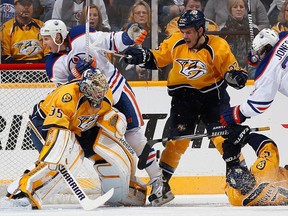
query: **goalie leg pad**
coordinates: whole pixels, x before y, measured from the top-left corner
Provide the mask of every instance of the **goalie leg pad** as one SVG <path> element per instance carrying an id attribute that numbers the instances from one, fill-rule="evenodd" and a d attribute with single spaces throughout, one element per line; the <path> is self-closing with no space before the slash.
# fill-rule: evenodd
<path id="1" fill-rule="evenodd" d="M 77 141 L 74 134 L 67 130 L 58 129 L 54 129 L 50 130 L 47 136 L 46 143 L 43 147 L 40 153 L 39 158 L 39 162 L 37 166 L 29 172 L 23 175 L 19 182 L 19 188 L 29 199 L 33 208 L 40 209 L 42 208 L 42 201 L 47 198 L 62 187 L 64 183 L 62 176 L 58 173 L 57 168 L 58 164 L 62 164 L 74 174 L 78 173 L 83 161 L 84 153 L 81 147 Z"/>
<path id="2" fill-rule="evenodd" d="M 39 156 L 39 161 L 41 161 L 52 164 L 60 164 L 64 165 L 68 168 L 76 158 L 81 156 L 82 154 L 83 156 L 83 151 L 80 145 L 76 139 L 75 134 L 70 131 L 65 129 L 51 128 L 48 132 L 46 139 L 45 144 L 42 149 Z"/>
<path id="3" fill-rule="evenodd" d="M 101 181 L 101 187 L 102 193 L 106 193 L 108 191 L 112 188 L 114 188 L 114 193 L 112 197 L 109 201 L 109 204 L 114 205 L 144 205 L 146 200 L 146 190 L 138 184 L 139 187 L 135 187 L 135 183 L 130 189 L 130 185 L 131 173 L 135 173 L 135 164 L 133 156 L 130 153 L 122 144 L 101 129 L 100 129 L 96 140 L 93 147 L 94 151 L 104 159 L 105 159 L 106 163 L 97 164 L 94 166 L 96 171 L 98 174 Z M 138 194 L 142 191 L 141 195 Z M 132 193 L 136 191 L 138 193 Z M 143 191 L 145 191 L 145 195 L 144 195 Z M 140 197 L 145 196 L 144 198 Z"/>

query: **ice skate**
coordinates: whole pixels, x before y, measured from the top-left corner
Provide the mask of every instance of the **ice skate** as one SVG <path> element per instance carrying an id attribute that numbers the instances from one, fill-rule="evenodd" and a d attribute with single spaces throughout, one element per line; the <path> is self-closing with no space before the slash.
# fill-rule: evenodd
<path id="1" fill-rule="evenodd" d="M 151 206 L 161 206 L 164 204 L 169 202 L 175 198 L 174 194 L 172 193 L 169 185 L 166 179 L 161 175 L 161 176 L 151 180 L 152 189 L 151 194 L 148 198 L 149 202 L 153 205 Z"/>

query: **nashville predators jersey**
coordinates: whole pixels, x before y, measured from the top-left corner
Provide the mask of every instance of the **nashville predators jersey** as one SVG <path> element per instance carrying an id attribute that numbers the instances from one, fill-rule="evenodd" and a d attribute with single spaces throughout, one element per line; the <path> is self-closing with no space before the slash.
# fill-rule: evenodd
<path id="1" fill-rule="evenodd" d="M 158 49 L 152 50 L 156 63 L 158 67 L 164 67 L 171 63 L 172 63 L 172 68 L 169 73 L 167 81 L 168 88 L 171 92 L 175 88 L 185 87 L 194 88 L 202 92 L 206 92 L 211 90 L 218 86 L 220 81 L 222 83 L 225 72 L 235 69 L 239 69 L 238 63 L 235 57 L 231 51 L 228 43 L 223 39 L 219 37 L 210 35 L 205 37 L 205 43 L 198 49 L 191 49 L 186 45 L 181 32 L 176 32 L 169 38 L 168 38 L 161 43 Z"/>
<path id="2" fill-rule="evenodd" d="M 32 19 L 32 21 L 27 25 L 21 26 L 14 18 L 4 23 L 4 26 L 2 32 L 2 56 L 10 56 L 17 60 L 39 60 L 43 59 L 45 55 L 46 55 L 50 52 L 49 48 L 44 48 L 42 42 L 40 39 L 40 29 L 44 23 L 41 21 L 36 19 Z"/>
<path id="3" fill-rule="evenodd" d="M 288 170 L 282 167 L 279 167 L 279 154 L 276 145 L 269 143 L 264 146 L 261 150 L 257 159 L 254 163 L 251 168 L 251 172 L 254 176 L 256 181 L 256 185 L 248 194 L 242 195 L 239 190 L 234 189 L 227 184 L 225 188 L 225 191 L 231 204 L 237 206 L 256 206 L 279 205 L 288 205 Z"/>
<path id="4" fill-rule="evenodd" d="M 275 24 L 271 29 L 275 30 L 279 35 L 280 32 L 287 31 L 288 31 L 288 27 L 286 23 L 287 22 L 283 23 L 279 22 Z"/>
<path id="5" fill-rule="evenodd" d="M 96 125 L 96 122 L 102 118 L 104 114 L 112 109 L 112 93 L 110 89 L 108 91 L 99 108 L 93 107 L 85 96 L 81 93 L 79 89 L 79 85 L 77 79 L 75 81 L 62 85 L 57 88 L 47 96 L 45 100 L 40 103 L 40 108 L 42 112 L 46 115 L 43 125 L 42 129 L 45 131 L 52 127 L 63 128 L 68 129 L 76 134 L 80 136 L 82 132 L 86 131 Z"/>

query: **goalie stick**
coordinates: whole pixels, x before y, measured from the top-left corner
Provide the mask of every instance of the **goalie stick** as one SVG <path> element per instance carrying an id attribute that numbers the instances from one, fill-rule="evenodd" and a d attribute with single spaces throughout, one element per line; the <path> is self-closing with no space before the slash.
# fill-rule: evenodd
<path id="1" fill-rule="evenodd" d="M 195 134 L 180 136 L 171 137 L 156 139 L 147 141 L 146 145 L 145 146 L 142 151 L 141 155 L 139 155 L 138 167 L 141 171 L 142 170 L 146 167 L 146 163 L 148 158 L 148 156 L 154 144 L 161 142 L 166 142 L 170 140 L 179 140 L 192 139 L 190 140 L 196 139 L 200 139 L 205 137 L 209 138 L 217 136 L 229 135 L 227 130 L 223 130 L 221 131 L 214 132 L 211 134 L 206 133 L 202 134 Z M 259 131 L 263 131 L 270 130 L 270 127 L 259 127 L 257 128 L 250 128 L 251 132 Z"/>
<path id="2" fill-rule="evenodd" d="M 108 192 L 101 196 L 93 200 L 88 197 L 82 188 L 73 175 L 66 167 L 62 165 L 57 165 L 57 169 L 62 176 L 69 188 L 75 196 L 84 210 L 91 210 L 95 209 L 104 204 L 112 197 L 114 192 L 114 188 L 110 189 Z M 33 131 L 37 137 L 42 143 L 44 146 L 45 142 L 45 141 L 31 120 L 26 112 L 25 111 L 22 115 L 27 121 L 29 126 Z"/>

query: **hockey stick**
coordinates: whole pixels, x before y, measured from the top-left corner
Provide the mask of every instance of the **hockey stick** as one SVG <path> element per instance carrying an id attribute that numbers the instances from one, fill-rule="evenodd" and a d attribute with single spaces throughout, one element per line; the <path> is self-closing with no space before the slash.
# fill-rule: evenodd
<path id="1" fill-rule="evenodd" d="M 251 45 L 252 45 L 254 38 L 253 26 L 252 17 L 251 0 L 247 0 L 248 8 L 248 17 L 249 27 L 250 39 Z"/>
<path id="2" fill-rule="evenodd" d="M 171 137 L 156 139 L 147 141 L 147 142 L 141 154 L 138 158 L 139 158 L 138 165 L 137 165 L 140 170 L 142 170 L 146 167 L 146 163 L 150 152 L 154 144 L 161 142 L 166 142 L 170 140 L 179 140 L 192 139 L 190 140 L 196 139 L 200 139 L 205 137 L 209 138 L 217 136 L 229 135 L 227 130 L 222 130 L 224 131 L 219 131 L 215 133 L 210 134 L 206 133 L 202 134 L 195 134 L 180 136 Z M 251 133 L 252 132 L 259 131 L 263 131 L 270 130 L 270 127 L 260 127 L 256 128 L 250 128 Z"/>
<path id="3" fill-rule="evenodd" d="M 71 172 L 64 166 L 60 164 L 60 165 L 56 166 L 59 172 L 72 192 L 78 200 L 80 204 L 83 208 L 85 210 L 91 210 L 95 209 L 104 204 L 112 197 L 114 192 L 114 188 L 110 189 L 108 192 L 101 196 L 93 200 L 88 197 Z M 28 126 L 30 127 L 37 137 L 42 143 L 44 146 L 45 142 L 45 141 L 31 120 L 26 112 L 25 111 L 22 115 L 27 121 L 28 122 Z"/>
<path id="4" fill-rule="evenodd" d="M 90 13 L 90 0 L 86 0 L 86 6 L 85 27 L 85 40 L 86 44 L 85 45 L 86 57 L 86 61 L 89 62 L 89 40 L 90 40 L 89 36 L 90 20 L 89 21 Z"/>
<path id="5" fill-rule="evenodd" d="M 252 9 L 251 0 L 247 0 L 248 10 L 248 15 L 247 13 L 248 18 L 249 30 L 250 38 L 250 40 L 251 48 L 253 43 L 254 37 L 253 25 L 252 16 Z M 257 62 L 258 60 L 258 59 L 254 52 L 253 53 L 253 49 L 251 49 L 251 56 L 252 54 L 251 61 L 253 62 Z"/>
<path id="6" fill-rule="evenodd" d="M 127 55 L 115 52 L 114 50 L 110 50 L 102 48 L 96 45 L 92 44 L 92 45 L 96 51 L 103 51 L 105 53 L 114 55 L 118 57 L 130 59 L 133 57 L 131 55 Z"/>

